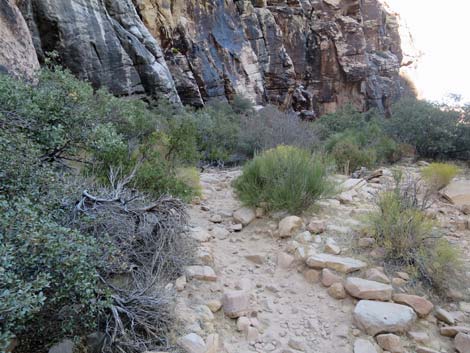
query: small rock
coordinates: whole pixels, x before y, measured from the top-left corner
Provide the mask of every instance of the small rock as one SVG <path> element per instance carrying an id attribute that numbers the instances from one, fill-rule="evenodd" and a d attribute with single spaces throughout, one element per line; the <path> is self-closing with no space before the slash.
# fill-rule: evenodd
<path id="1" fill-rule="evenodd" d="M 327 293 L 332 297 L 336 299 L 345 299 L 347 295 L 343 285 L 342 283 L 335 283 L 329 287 Z"/>
<path id="2" fill-rule="evenodd" d="M 459 333 L 461 333 L 470 334 L 470 327 L 458 326 L 446 326 L 440 328 L 440 334 L 447 337 L 454 337 Z"/>
<path id="3" fill-rule="evenodd" d="M 397 287 L 404 287 L 402 286 L 406 285 L 407 281 L 401 278 L 397 277 L 396 277 L 392 279 L 392 284 Z"/>
<path id="4" fill-rule="evenodd" d="M 319 282 L 320 278 L 320 272 L 316 270 L 312 269 L 308 269 L 303 272 L 303 275 L 307 282 L 312 284 L 315 283 Z"/>
<path id="5" fill-rule="evenodd" d="M 434 305 L 430 301 L 422 297 L 414 295 L 402 294 L 393 294 L 393 301 L 398 303 L 407 305 L 413 308 L 420 318 L 427 316 L 433 309 Z"/>
<path id="6" fill-rule="evenodd" d="M 325 222 L 312 220 L 308 225 L 307 228 L 307 230 L 314 234 L 320 234 L 326 231 L 326 226 Z"/>
<path id="7" fill-rule="evenodd" d="M 178 340 L 178 345 L 182 348 L 188 353 L 205 353 L 206 351 L 206 346 L 203 339 L 198 335 L 194 333 L 190 333 L 182 337 Z"/>
<path id="8" fill-rule="evenodd" d="M 183 291 L 185 288 L 187 284 L 186 276 L 183 275 L 183 276 L 178 277 L 175 282 L 175 287 L 177 291 Z"/>
<path id="9" fill-rule="evenodd" d="M 214 318 L 214 316 L 212 312 L 208 306 L 204 305 L 200 305 L 195 308 L 195 309 L 198 319 L 204 322 L 209 322 L 213 320 Z"/>
<path id="10" fill-rule="evenodd" d="M 300 233 L 295 236 L 294 240 L 301 244 L 307 244 L 313 241 L 312 235 L 309 231 L 305 231 Z"/>
<path id="11" fill-rule="evenodd" d="M 264 255 L 258 254 L 252 254 L 250 255 L 246 255 L 245 258 L 250 261 L 256 264 L 258 264 L 260 265 L 264 263 Z"/>
<path id="12" fill-rule="evenodd" d="M 262 208 L 259 207 L 255 209 L 255 214 L 256 218 L 262 218 L 265 214 L 265 210 Z"/>
<path id="13" fill-rule="evenodd" d="M 377 268 L 372 268 L 368 270 L 367 270 L 365 275 L 368 280 L 379 282 L 386 284 L 390 284 L 390 280 L 383 272 L 383 271 Z"/>
<path id="14" fill-rule="evenodd" d="M 305 349 L 304 343 L 302 340 L 295 338 L 290 338 L 288 342 L 288 346 L 296 350 L 300 351 L 304 351 Z"/>
<path id="15" fill-rule="evenodd" d="M 232 225 L 231 226 L 231 230 L 235 232 L 238 232 L 242 230 L 243 229 L 243 225 L 241 224 L 234 224 Z"/>
<path id="16" fill-rule="evenodd" d="M 278 254 L 277 261 L 278 266 L 282 268 L 287 269 L 291 267 L 295 259 L 294 257 L 286 253 L 282 252 Z"/>
<path id="17" fill-rule="evenodd" d="M 245 291 L 231 291 L 225 293 L 222 301 L 224 313 L 231 318 L 237 318 L 244 315 L 250 313 L 249 307 L 250 303 L 249 294 Z"/>
<path id="18" fill-rule="evenodd" d="M 259 336 L 259 332 L 257 328 L 253 327 L 249 327 L 247 331 L 247 338 L 248 342 L 253 343 L 251 342 L 256 342 Z"/>
<path id="19" fill-rule="evenodd" d="M 190 266 L 186 267 L 186 274 L 187 278 L 192 279 L 194 279 L 206 281 L 216 281 L 217 277 L 214 271 L 211 267 L 207 266 Z"/>
<path id="20" fill-rule="evenodd" d="M 211 238 L 211 234 L 206 230 L 200 227 L 195 227 L 194 229 L 193 227 L 189 233 L 189 236 L 194 239 L 200 242 L 208 242 Z"/>
<path id="21" fill-rule="evenodd" d="M 220 340 L 218 334 L 211 334 L 207 337 L 206 342 L 206 349 L 205 353 L 219 353 Z"/>
<path id="22" fill-rule="evenodd" d="M 453 315 L 446 310 L 440 307 L 438 307 L 435 312 L 435 315 L 437 319 L 446 323 L 450 325 L 455 325 L 455 319 Z"/>
<path id="23" fill-rule="evenodd" d="M 358 246 L 361 248 L 367 248 L 372 247 L 375 243 L 376 242 L 374 238 L 368 237 L 363 237 L 365 238 L 360 238 L 358 241 Z"/>
<path id="24" fill-rule="evenodd" d="M 354 342 L 354 353 L 377 353 L 377 351 L 373 344 L 369 341 L 368 340 L 359 338 Z"/>
<path id="25" fill-rule="evenodd" d="M 380 333 L 388 333 L 405 332 L 409 330 L 411 326 L 416 320 L 416 314 L 412 309 L 407 306 L 398 304 L 366 300 L 361 300 L 356 306 L 353 313 L 354 321 L 357 326 L 368 334 L 374 336 Z"/>
<path id="26" fill-rule="evenodd" d="M 210 220 L 210 222 L 218 224 L 218 223 L 222 223 L 223 220 L 221 215 L 217 214 L 215 214 L 211 216 L 209 220 Z"/>
<path id="27" fill-rule="evenodd" d="M 409 333 L 408 331 L 408 336 L 417 343 L 420 344 L 427 344 L 430 342 L 430 338 L 428 334 L 426 332 L 418 331 L 410 331 Z"/>
<path id="28" fill-rule="evenodd" d="M 234 212 L 233 217 L 236 223 L 243 224 L 241 225 L 246 226 L 249 224 L 256 218 L 256 214 L 254 210 L 250 208 L 244 207 Z"/>
<path id="29" fill-rule="evenodd" d="M 206 305 L 211 311 L 212 312 L 214 313 L 220 310 L 222 306 L 222 304 L 220 300 L 211 300 L 207 302 Z"/>
<path id="30" fill-rule="evenodd" d="M 365 268 L 367 264 L 359 260 L 351 258 L 327 254 L 317 254 L 307 258 L 306 263 L 309 267 L 317 269 L 329 268 L 343 273 L 348 273 L 356 271 Z"/>
<path id="31" fill-rule="evenodd" d="M 67 339 L 51 347 L 48 351 L 48 353 L 73 353 L 75 348 L 75 344 L 71 340 Z"/>
<path id="32" fill-rule="evenodd" d="M 381 334 L 376 337 L 377 342 L 381 348 L 392 353 L 400 353 L 404 352 L 404 350 L 399 336 L 392 334 Z"/>
<path id="33" fill-rule="evenodd" d="M 392 296 L 393 288 L 389 285 L 373 281 L 366 280 L 361 278 L 354 277 L 350 277 L 346 280 L 345 287 L 347 292 L 352 296 L 356 298 L 362 299 L 375 300 L 386 301 L 391 300 Z"/>
<path id="34" fill-rule="evenodd" d="M 280 238 L 293 236 L 296 233 L 301 229 L 303 225 L 303 221 L 300 217 L 294 216 L 288 216 L 280 221 L 279 224 L 279 234 Z"/>
<path id="35" fill-rule="evenodd" d="M 342 282 L 342 278 L 330 270 L 328 269 L 323 269 L 321 272 L 321 281 L 322 283 L 325 287 L 329 287 L 336 283 L 340 283 Z"/>
<path id="36" fill-rule="evenodd" d="M 250 319 L 246 317 L 242 316 L 237 319 L 237 329 L 239 332 L 243 332 L 247 333 L 248 331 L 248 329 L 251 325 Z"/>
<path id="37" fill-rule="evenodd" d="M 458 333 L 456 337 L 455 338 L 455 346 L 457 351 L 461 353 L 469 353 L 470 351 L 470 335 L 463 333 Z"/>
<path id="38" fill-rule="evenodd" d="M 459 305 L 460 310 L 466 313 L 470 313 L 470 303 L 466 302 L 460 302 Z"/>
<path id="39" fill-rule="evenodd" d="M 216 226 L 211 230 L 211 234 L 216 238 L 220 240 L 222 240 L 227 239 L 230 234 L 230 232 L 226 229 L 222 227 L 218 226 Z"/>
<path id="40" fill-rule="evenodd" d="M 410 280 L 410 276 L 405 272 L 398 272 L 397 271 L 396 276 L 406 281 L 409 281 Z"/>
<path id="41" fill-rule="evenodd" d="M 330 238 L 328 238 L 325 245 L 325 250 L 323 250 L 327 253 L 335 255 L 339 255 L 341 253 L 341 249 L 337 244 L 334 239 Z"/>

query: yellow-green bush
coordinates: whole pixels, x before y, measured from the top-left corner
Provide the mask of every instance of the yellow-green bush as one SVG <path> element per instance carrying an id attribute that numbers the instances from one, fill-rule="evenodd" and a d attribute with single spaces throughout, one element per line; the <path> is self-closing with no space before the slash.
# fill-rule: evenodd
<path id="1" fill-rule="evenodd" d="M 448 185 L 451 181 L 459 172 L 459 168 L 453 164 L 441 163 L 432 163 L 421 170 L 421 174 L 423 178 L 429 186 L 433 189 L 438 190 Z"/>
<path id="2" fill-rule="evenodd" d="M 287 210 L 291 212 L 299 212 L 309 207 L 319 198 L 332 191 L 333 187 L 327 176 L 327 164 L 322 156 L 316 156 L 305 150 L 289 146 L 279 146 L 257 156 L 244 167 L 242 176 L 237 179 L 234 185 L 241 200 L 248 205 L 254 206 L 264 203 L 272 210 Z"/>
<path id="3" fill-rule="evenodd" d="M 418 205 L 416 201 L 416 195 L 410 195 L 409 190 L 404 191 L 397 186 L 395 189 L 381 193 L 377 203 L 378 209 L 370 214 L 368 219 L 371 235 L 375 238 L 377 245 L 385 250 L 385 261 L 393 265 L 411 269 L 422 281 L 438 290 L 447 289 L 451 281 L 458 277 L 460 269 L 460 253 L 450 245 L 448 241 L 443 238 L 433 221 L 427 217 L 425 213 Z"/>

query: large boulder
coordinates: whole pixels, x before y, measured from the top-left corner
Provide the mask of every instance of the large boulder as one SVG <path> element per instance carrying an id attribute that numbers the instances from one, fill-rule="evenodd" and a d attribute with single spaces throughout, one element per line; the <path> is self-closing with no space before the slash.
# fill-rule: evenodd
<path id="1" fill-rule="evenodd" d="M 417 317 L 415 313 L 410 307 L 398 304 L 366 300 L 361 300 L 356 306 L 353 313 L 354 322 L 359 328 L 368 334 L 374 336 L 380 333 L 403 333 L 409 330 L 412 325 L 416 320 Z"/>
<path id="2" fill-rule="evenodd" d="M 307 258 L 306 263 L 309 267 L 317 269 L 329 268 L 343 273 L 348 273 L 363 269 L 363 268 L 368 267 L 366 263 L 362 261 L 347 257 L 343 257 L 334 255 L 326 254 L 317 254 Z"/>
<path id="3" fill-rule="evenodd" d="M 361 278 L 353 277 L 349 277 L 346 281 L 345 288 L 348 293 L 355 298 L 386 301 L 391 300 L 392 296 L 393 288 L 389 285 L 378 282 L 367 280 Z"/>

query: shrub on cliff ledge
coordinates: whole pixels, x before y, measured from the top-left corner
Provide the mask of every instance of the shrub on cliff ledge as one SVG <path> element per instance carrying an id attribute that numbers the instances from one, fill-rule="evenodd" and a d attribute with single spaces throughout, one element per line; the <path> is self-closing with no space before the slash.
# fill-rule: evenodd
<path id="1" fill-rule="evenodd" d="M 327 178 L 327 165 L 322 157 L 313 155 L 308 151 L 288 146 L 279 146 L 257 156 L 244 167 L 242 176 L 235 181 L 235 188 L 241 200 L 248 205 L 254 206 L 265 204 L 269 210 L 287 210 L 291 212 L 299 212 L 310 206 L 317 200 L 332 190 L 332 184 Z"/>

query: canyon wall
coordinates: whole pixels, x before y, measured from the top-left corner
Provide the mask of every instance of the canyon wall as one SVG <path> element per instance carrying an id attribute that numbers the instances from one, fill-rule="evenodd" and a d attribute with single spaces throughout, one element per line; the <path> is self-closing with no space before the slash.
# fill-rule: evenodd
<path id="1" fill-rule="evenodd" d="M 285 109 L 292 108 L 307 119 L 312 119 L 350 102 L 363 111 L 374 106 L 386 112 L 404 89 L 399 73 L 403 55 L 396 16 L 387 12 L 380 0 L 114 0 L 18 0 L 20 8 L 28 24 L 39 59 L 43 60 L 46 52 L 57 51 L 61 63 L 80 77 L 88 80 L 98 87 L 104 85 L 117 95 L 149 95 L 157 98 L 166 97 L 175 102 L 199 106 L 212 99 L 232 99 L 237 95 L 245 96 L 258 104 L 272 103 Z"/>

